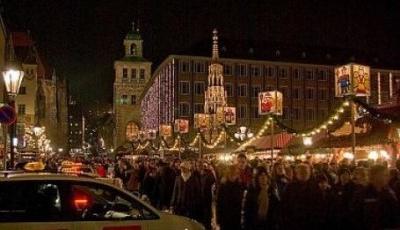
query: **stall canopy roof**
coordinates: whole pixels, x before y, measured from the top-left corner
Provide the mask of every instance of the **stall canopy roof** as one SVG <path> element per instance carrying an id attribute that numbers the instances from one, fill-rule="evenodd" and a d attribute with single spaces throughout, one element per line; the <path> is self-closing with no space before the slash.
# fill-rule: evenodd
<path id="1" fill-rule="evenodd" d="M 257 150 L 266 150 L 271 149 L 271 135 L 267 135 L 269 136 L 262 136 L 252 141 L 247 147 L 253 147 Z M 294 136 L 285 132 L 277 134 L 274 135 L 274 148 L 277 149 L 281 149 L 285 148 L 287 144 L 291 141 Z M 237 149 L 237 151 L 241 151 L 245 150 L 246 147 L 242 146 Z"/>

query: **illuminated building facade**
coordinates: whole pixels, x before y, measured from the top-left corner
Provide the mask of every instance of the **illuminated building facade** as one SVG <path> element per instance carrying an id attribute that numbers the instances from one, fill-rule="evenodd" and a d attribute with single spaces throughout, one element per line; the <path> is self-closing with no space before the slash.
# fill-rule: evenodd
<path id="1" fill-rule="evenodd" d="M 400 81 L 400 70 L 391 69 L 390 64 L 362 58 L 343 58 L 343 54 L 348 52 L 332 50 L 321 52 L 321 49 L 311 50 L 307 53 L 301 50 L 283 46 L 279 50 L 267 44 L 254 44 L 248 48 L 243 42 L 220 40 L 220 56 L 232 58 L 219 58 L 219 62 L 223 65 L 223 85 L 226 92 L 226 104 L 236 107 L 237 119 L 237 126 L 243 125 L 256 128 L 261 126 L 265 118 L 258 115 L 258 93 L 262 91 L 278 90 L 283 93 L 283 114 L 282 119 L 285 124 L 296 129 L 301 130 L 314 127 L 321 122 L 326 120 L 341 99 L 335 97 L 334 67 L 348 62 L 355 62 L 371 65 L 371 96 L 368 100 L 370 104 L 379 104 L 389 101 L 395 94 L 395 90 Z M 209 40 L 197 46 L 190 52 L 195 55 L 169 55 L 156 69 L 142 97 L 142 124 L 145 129 L 157 129 L 160 124 L 173 124 L 174 119 L 189 119 L 192 128 L 194 113 L 204 113 L 205 94 L 209 74 L 206 67 L 213 63 L 213 59 L 208 57 L 209 47 Z"/>
<path id="2" fill-rule="evenodd" d="M 140 107 L 139 98 L 146 84 L 150 78 L 151 70 L 151 62 L 150 62 L 143 58 L 142 39 L 138 29 L 133 26 L 132 25 L 132 30 L 128 32 L 123 42 L 125 49 L 125 56 L 122 58 L 114 62 L 115 75 L 113 109 L 115 120 L 114 147 L 117 147 L 122 145 L 127 142 L 132 141 L 131 138 L 137 134 L 131 132 L 137 129 L 131 129 L 132 126 L 139 126 L 140 122 Z"/>

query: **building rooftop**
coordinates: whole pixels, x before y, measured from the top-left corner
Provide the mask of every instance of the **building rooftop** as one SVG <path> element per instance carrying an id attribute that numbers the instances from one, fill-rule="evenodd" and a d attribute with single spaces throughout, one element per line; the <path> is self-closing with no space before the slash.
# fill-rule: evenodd
<path id="1" fill-rule="evenodd" d="M 371 67 L 396 69 L 400 68 L 400 60 L 380 56 L 374 53 L 368 53 L 362 50 L 338 48 L 339 47 L 316 47 L 304 46 L 296 44 L 291 44 L 283 42 L 256 41 L 242 40 L 229 40 L 219 37 L 219 48 L 221 58 L 260 60 L 286 62 L 291 62 L 311 64 L 334 65 L 339 65 L 350 62 L 356 62 L 362 64 L 370 65 Z M 210 57 L 212 52 L 210 45 L 212 41 L 208 39 L 197 43 L 177 54 L 182 55 Z"/>

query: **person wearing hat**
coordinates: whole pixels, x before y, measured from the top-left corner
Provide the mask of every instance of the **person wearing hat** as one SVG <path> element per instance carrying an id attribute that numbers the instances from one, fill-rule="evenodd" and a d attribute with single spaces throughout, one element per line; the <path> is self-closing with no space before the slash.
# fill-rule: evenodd
<path id="1" fill-rule="evenodd" d="M 172 195 L 170 208 L 173 213 L 191 218 L 200 221 L 199 214 L 200 200 L 201 194 L 200 184 L 197 178 L 192 175 L 191 166 L 190 162 L 186 161 L 181 163 L 180 168 L 182 173 L 176 177 L 173 191 Z"/>

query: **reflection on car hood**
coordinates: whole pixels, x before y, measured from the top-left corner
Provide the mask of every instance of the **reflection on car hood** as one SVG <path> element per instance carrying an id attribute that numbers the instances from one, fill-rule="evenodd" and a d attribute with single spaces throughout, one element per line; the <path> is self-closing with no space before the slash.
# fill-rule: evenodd
<path id="1" fill-rule="evenodd" d="M 162 220 L 164 224 L 174 230 L 203 230 L 205 229 L 201 224 L 194 220 L 186 217 L 174 215 L 173 214 L 161 212 L 160 215 Z"/>

